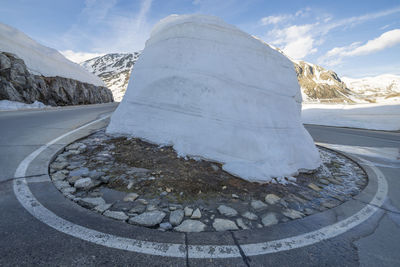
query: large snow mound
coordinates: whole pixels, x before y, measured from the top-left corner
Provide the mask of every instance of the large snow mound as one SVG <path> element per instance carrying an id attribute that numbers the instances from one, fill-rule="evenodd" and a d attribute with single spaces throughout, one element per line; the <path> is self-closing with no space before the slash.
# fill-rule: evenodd
<path id="1" fill-rule="evenodd" d="M 49 48 L 38 43 L 20 31 L 7 25 L 0 23 L 0 51 L 12 53 L 23 59 L 29 71 L 33 74 L 49 77 L 58 76 L 77 80 L 81 82 L 92 84 L 98 86 L 105 86 L 101 79 L 94 75 L 88 72 L 79 65 L 70 61 L 55 49 Z"/>
<path id="2" fill-rule="evenodd" d="M 107 129 L 107 133 L 125 134 L 141 138 L 162 145 L 173 145 L 179 155 L 207 159 L 223 163 L 224 170 L 248 180 L 266 182 L 275 177 L 294 175 L 301 169 L 316 169 L 320 163 L 319 154 L 311 137 L 301 124 L 301 94 L 292 62 L 283 55 L 247 34 L 215 17 L 196 15 L 172 15 L 160 21 L 154 28 L 142 54 L 135 65 L 125 96 L 115 112 Z"/>

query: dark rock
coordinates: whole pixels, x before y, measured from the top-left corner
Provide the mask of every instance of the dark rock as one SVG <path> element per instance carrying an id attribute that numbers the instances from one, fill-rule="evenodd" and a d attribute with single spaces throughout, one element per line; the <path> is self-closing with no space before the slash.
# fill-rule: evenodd
<path id="1" fill-rule="evenodd" d="M 111 92 L 108 88 L 94 85 L 67 78 L 59 77 L 47 77 L 30 74 L 23 60 L 13 54 L 5 52 L 0 52 L 0 100 L 7 100 L 28 103 L 32 103 L 37 100 L 45 104 L 54 106 L 89 104 L 113 102 L 113 97 Z"/>

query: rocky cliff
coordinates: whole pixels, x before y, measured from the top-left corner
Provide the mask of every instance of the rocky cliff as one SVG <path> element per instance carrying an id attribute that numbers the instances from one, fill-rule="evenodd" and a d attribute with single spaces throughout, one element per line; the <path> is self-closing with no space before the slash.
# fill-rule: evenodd
<path id="1" fill-rule="evenodd" d="M 132 53 L 116 53 L 108 54 L 85 61 L 79 64 L 89 72 L 94 74 L 101 78 L 106 85 L 112 91 L 115 101 L 121 101 L 125 93 L 129 80 L 132 69 L 140 54 L 139 52 Z"/>
<path id="2" fill-rule="evenodd" d="M 303 95 L 303 101 L 308 102 L 333 102 L 331 103 L 342 102 L 353 103 L 356 96 L 348 89 L 346 85 L 338 76 L 334 71 L 324 69 L 320 66 L 302 61 L 293 61 L 297 76 Z"/>
<path id="3" fill-rule="evenodd" d="M 73 79 L 60 77 L 46 77 L 38 75 L 34 75 L 29 72 L 23 60 L 13 54 L 5 52 L 0 52 L 0 100 L 6 100 L 17 101 L 27 103 L 32 103 L 36 100 L 48 105 L 59 106 L 67 105 L 90 104 L 98 103 L 113 102 L 113 97 L 111 92 L 108 88 L 81 82 Z"/>

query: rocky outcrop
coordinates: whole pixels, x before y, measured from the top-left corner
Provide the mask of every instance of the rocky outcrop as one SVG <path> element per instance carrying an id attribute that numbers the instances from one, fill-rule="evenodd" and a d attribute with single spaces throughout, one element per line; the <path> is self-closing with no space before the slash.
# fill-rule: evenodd
<path id="1" fill-rule="evenodd" d="M 357 96 L 353 94 L 335 72 L 328 70 L 316 65 L 302 61 L 296 61 L 292 60 L 295 68 L 299 84 L 301 88 L 304 102 L 342 102 L 353 103 Z M 117 54 L 119 53 L 108 54 L 85 61 L 79 64 L 85 69 L 101 78 L 108 88 L 112 90 L 115 100 L 120 101 L 125 94 L 132 69 L 140 55 L 140 51 L 133 54 Z M 284 54 L 281 50 L 274 48 L 278 51 Z"/>
<path id="2" fill-rule="evenodd" d="M 114 99 L 116 101 L 121 101 L 125 93 L 130 77 L 132 69 L 140 54 L 140 52 L 136 52 L 132 54 L 130 53 L 116 53 L 108 54 L 91 59 L 80 63 L 81 66 L 89 72 L 94 74 L 101 78 L 102 80 L 113 93 Z"/>
<path id="3" fill-rule="evenodd" d="M 57 106 L 70 105 L 89 104 L 113 102 L 113 97 L 111 92 L 108 88 L 94 85 L 67 78 L 59 77 L 47 77 L 31 74 L 28 70 L 23 60 L 13 54 L 5 52 L 0 52 L 0 100 L 7 100 L 28 103 L 32 103 L 35 101 L 39 101 L 47 105 Z"/>
<path id="4" fill-rule="evenodd" d="M 327 70 L 317 65 L 312 64 L 302 61 L 295 61 L 294 64 L 297 75 L 298 80 L 303 94 L 304 102 L 311 102 L 315 101 L 322 102 L 333 102 L 331 103 L 341 102 L 354 103 L 354 97 L 351 91 L 347 87 L 345 83 L 341 81 L 341 80 L 336 73 L 330 70 Z"/>

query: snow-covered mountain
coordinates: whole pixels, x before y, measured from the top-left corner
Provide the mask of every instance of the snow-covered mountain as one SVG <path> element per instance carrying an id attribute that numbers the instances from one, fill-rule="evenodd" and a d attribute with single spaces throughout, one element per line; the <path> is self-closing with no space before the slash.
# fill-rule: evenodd
<path id="1" fill-rule="evenodd" d="M 80 63 L 80 65 L 88 71 L 96 75 L 102 79 L 107 86 L 112 91 L 115 101 L 120 101 L 125 93 L 129 80 L 132 68 L 139 56 L 140 52 L 135 52 L 134 54 L 126 53 L 119 53 L 107 54 L 103 56 L 96 57 L 92 59 Z"/>
<path id="2" fill-rule="evenodd" d="M 14 54 L 24 61 L 28 70 L 32 74 L 48 77 L 56 77 L 56 76 L 73 79 L 82 82 L 92 84 L 96 86 L 104 86 L 104 83 L 97 76 L 90 73 L 77 64 L 72 62 L 67 59 L 60 53 L 56 50 L 40 44 L 22 32 L 10 26 L 0 23 L 0 51 Z"/>
<path id="3" fill-rule="evenodd" d="M 325 69 L 321 66 L 303 61 L 292 60 L 296 71 L 299 84 L 301 88 L 304 103 L 354 103 L 379 102 L 390 101 L 400 97 L 400 76 L 392 75 L 384 75 L 360 79 L 353 79 L 345 77 L 341 79 L 334 71 Z M 120 101 L 125 93 L 132 68 L 141 53 L 136 51 L 134 54 L 109 54 L 91 59 L 81 63 L 84 68 L 100 77 L 113 92 L 115 101 Z M 271 47 L 282 53 L 279 49 L 272 46 Z"/>
<path id="4" fill-rule="evenodd" d="M 346 84 L 342 82 L 336 73 L 313 64 L 302 61 L 296 61 L 292 60 L 295 68 L 302 91 L 303 97 L 303 101 L 308 102 L 345 102 L 350 103 L 354 102 L 355 96 L 352 95 L 351 91 L 347 89 Z M 133 55 L 128 53 L 122 54 L 118 53 L 108 54 L 79 63 L 87 70 L 100 77 L 112 91 L 116 101 L 120 101 L 125 93 L 132 68 L 141 53 L 136 51 Z"/>
<path id="5" fill-rule="evenodd" d="M 340 79 L 336 73 L 330 70 L 327 70 L 320 66 L 303 61 L 297 61 L 291 60 L 294 64 L 297 76 L 302 93 L 304 102 L 324 102 L 333 103 L 342 102 L 351 103 L 355 102 L 357 97 L 349 90 L 344 82 Z"/>
<path id="6" fill-rule="evenodd" d="M 346 77 L 342 77 L 343 80 L 351 90 L 357 93 L 360 97 L 369 102 L 384 102 L 389 101 L 400 100 L 400 76 L 396 75 L 388 74 L 381 75 L 372 77 L 368 77 L 357 79 Z"/>

